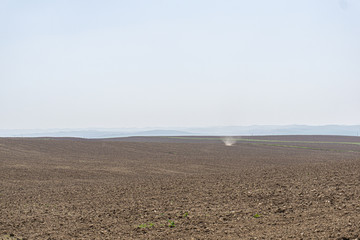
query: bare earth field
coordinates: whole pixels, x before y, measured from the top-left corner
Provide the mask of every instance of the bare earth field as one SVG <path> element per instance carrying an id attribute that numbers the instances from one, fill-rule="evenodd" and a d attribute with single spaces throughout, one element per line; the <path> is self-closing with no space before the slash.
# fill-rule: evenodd
<path id="1" fill-rule="evenodd" d="M 117 139 L 100 139 L 96 140 L 51 138 L 0 138 L 0 239 L 289 239 L 360 239 L 360 137 L 314 136 L 268 136 L 264 137 L 242 137 L 231 147 L 225 146 L 218 137 L 136 137 Z"/>

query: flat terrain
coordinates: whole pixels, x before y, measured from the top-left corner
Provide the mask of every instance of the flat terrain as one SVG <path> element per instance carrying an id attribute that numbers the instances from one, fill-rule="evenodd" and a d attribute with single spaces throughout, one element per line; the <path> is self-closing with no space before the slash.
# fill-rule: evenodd
<path id="1" fill-rule="evenodd" d="M 0 239 L 289 239 L 360 239 L 360 137 L 319 136 L 266 136 L 260 137 L 240 137 L 232 147 L 225 146 L 219 137 L 139 137 L 91 140 L 70 138 L 0 138 Z"/>

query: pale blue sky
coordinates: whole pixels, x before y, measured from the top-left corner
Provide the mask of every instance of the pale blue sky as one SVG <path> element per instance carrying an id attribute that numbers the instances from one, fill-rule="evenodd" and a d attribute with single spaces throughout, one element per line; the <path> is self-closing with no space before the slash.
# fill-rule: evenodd
<path id="1" fill-rule="evenodd" d="M 54 0 L 48 1 L 0 0 L 0 129 L 29 128 L 71 128 L 174 127 L 230 125 L 279 124 L 359 124 L 360 114 L 360 0 L 315 0 L 279 1 L 275 0 L 235 1 L 184 0 L 142 1 L 132 0 L 124 1 Z"/>

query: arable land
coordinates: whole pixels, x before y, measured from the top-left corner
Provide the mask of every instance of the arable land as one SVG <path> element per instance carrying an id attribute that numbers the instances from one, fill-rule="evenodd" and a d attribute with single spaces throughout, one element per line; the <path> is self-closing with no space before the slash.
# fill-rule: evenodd
<path id="1" fill-rule="evenodd" d="M 255 137 L 237 137 L 234 146 L 226 146 L 219 137 L 136 137 L 92 140 L 71 138 L 0 138 L 0 239 L 193 239 L 360 239 L 360 137 L 320 136 L 261 136 Z"/>

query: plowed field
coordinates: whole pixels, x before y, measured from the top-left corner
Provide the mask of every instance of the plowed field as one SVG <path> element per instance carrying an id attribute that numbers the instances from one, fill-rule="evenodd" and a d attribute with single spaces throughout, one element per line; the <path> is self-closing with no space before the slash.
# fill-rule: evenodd
<path id="1" fill-rule="evenodd" d="M 231 147 L 227 146 L 217 137 L 137 137 L 117 139 L 100 139 L 96 140 L 51 138 L 0 138 L 0 239 L 289 239 L 360 239 L 360 137 L 312 136 L 269 136 L 265 137 L 242 137 Z"/>

